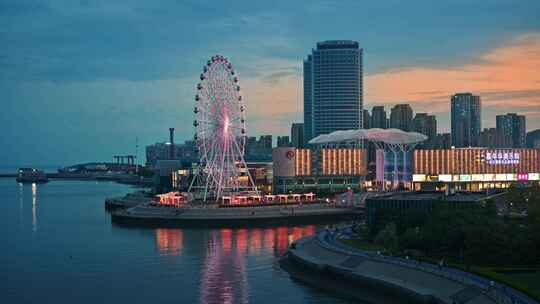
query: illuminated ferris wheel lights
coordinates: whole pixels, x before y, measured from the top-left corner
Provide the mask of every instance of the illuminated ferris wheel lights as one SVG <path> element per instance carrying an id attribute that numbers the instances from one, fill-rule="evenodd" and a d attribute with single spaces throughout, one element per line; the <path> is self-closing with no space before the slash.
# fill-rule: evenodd
<path id="1" fill-rule="evenodd" d="M 246 137 L 245 118 L 245 109 L 240 92 L 239 78 L 235 74 L 231 64 L 228 59 L 220 55 L 212 56 L 203 67 L 203 72 L 200 76 L 201 82 L 197 84 L 198 93 L 194 96 L 196 104 L 194 111 L 196 118 L 194 125 L 196 129 L 195 139 L 200 156 L 199 167 L 200 174 L 193 181 L 189 191 L 195 187 L 204 191 L 204 202 L 208 197 L 219 199 L 224 193 L 229 194 L 244 191 L 252 191 L 257 192 L 244 160 L 244 150 Z"/>
<path id="2" fill-rule="evenodd" d="M 224 134 L 226 135 L 228 133 L 229 125 L 229 121 L 228 117 L 225 117 L 224 128 Z"/>

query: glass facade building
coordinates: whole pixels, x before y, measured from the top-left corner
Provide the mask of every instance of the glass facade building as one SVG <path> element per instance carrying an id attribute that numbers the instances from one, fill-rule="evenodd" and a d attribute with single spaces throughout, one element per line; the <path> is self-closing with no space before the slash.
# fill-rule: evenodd
<path id="1" fill-rule="evenodd" d="M 304 135 L 306 143 L 311 139 L 319 135 L 339 130 L 362 129 L 363 91 L 362 62 L 362 50 L 357 42 L 348 40 L 334 40 L 317 43 L 317 48 L 313 50 L 304 62 Z"/>
<path id="2" fill-rule="evenodd" d="M 400 129 L 407 132 L 412 130 L 413 110 L 409 104 L 397 104 L 391 109 L 390 120 L 390 128 Z"/>
<path id="3" fill-rule="evenodd" d="M 509 113 L 505 115 L 496 115 L 496 128 L 500 135 L 502 140 L 501 147 L 514 148 L 522 148 L 526 147 L 526 120 L 524 115 L 518 115 L 514 113 Z"/>
<path id="4" fill-rule="evenodd" d="M 474 147 L 478 146 L 481 129 L 481 104 L 480 97 L 473 95 L 470 93 L 459 93 L 451 96 L 451 126 L 452 146 L 459 147 Z"/>

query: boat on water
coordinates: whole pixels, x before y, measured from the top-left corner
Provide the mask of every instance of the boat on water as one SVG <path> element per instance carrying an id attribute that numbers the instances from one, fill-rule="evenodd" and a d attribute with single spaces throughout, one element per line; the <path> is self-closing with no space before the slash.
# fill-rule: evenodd
<path id="1" fill-rule="evenodd" d="M 18 173 L 18 177 L 17 175 L 16 181 L 22 183 L 45 183 L 49 181 L 49 180 L 44 171 L 39 170 L 32 168 L 19 168 Z"/>

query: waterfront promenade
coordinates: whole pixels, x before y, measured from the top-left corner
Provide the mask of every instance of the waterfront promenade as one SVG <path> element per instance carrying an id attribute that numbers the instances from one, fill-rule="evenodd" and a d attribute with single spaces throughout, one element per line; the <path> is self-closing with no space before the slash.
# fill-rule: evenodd
<path id="1" fill-rule="evenodd" d="M 406 259 L 384 256 L 377 253 L 364 251 L 344 245 L 337 240 L 338 236 L 344 231 L 333 231 L 325 230 L 314 236 L 305 238 L 298 241 L 290 249 L 289 256 L 291 260 L 316 271 L 339 276 L 348 280 L 363 282 L 369 281 L 374 282 L 388 290 L 392 289 L 403 295 L 407 295 L 420 302 L 429 303 L 463 303 L 472 304 L 495 303 L 510 303 L 531 304 L 536 302 L 520 292 L 476 275 L 455 269 Z"/>

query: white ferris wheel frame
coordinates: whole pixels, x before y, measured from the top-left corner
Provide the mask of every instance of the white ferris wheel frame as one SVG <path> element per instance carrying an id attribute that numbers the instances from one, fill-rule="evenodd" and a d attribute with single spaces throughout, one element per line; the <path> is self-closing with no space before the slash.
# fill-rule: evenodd
<path id="1" fill-rule="evenodd" d="M 254 192 L 259 194 L 250 174 L 244 158 L 246 139 L 245 107 L 240 92 L 239 79 L 228 59 L 219 55 L 211 57 L 203 68 L 203 72 L 200 76 L 201 81 L 197 86 L 197 94 L 195 98 L 195 138 L 200 157 L 198 171 L 190 186 L 188 191 L 202 194 L 201 200 L 213 199 L 218 200 L 224 195 L 229 195 L 242 192 Z"/>

